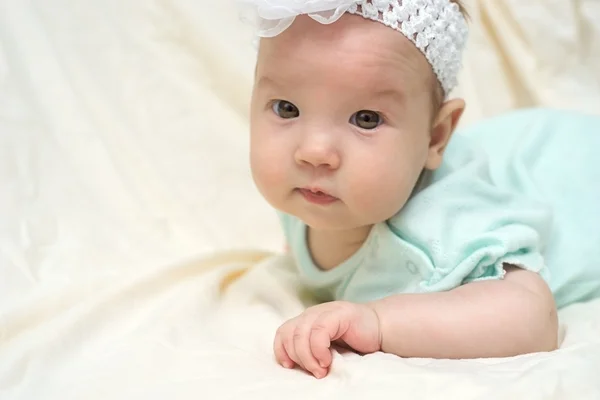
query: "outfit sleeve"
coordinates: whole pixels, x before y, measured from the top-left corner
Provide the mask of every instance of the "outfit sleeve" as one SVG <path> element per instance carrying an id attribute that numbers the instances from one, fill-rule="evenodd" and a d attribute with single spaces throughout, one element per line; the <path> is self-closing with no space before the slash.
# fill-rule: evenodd
<path id="1" fill-rule="evenodd" d="M 460 137 L 455 139 L 447 151 L 447 160 L 440 170 L 433 174 L 430 183 L 413 197 L 402 211 L 390 221 L 390 228 L 399 238 L 410 243 L 423 252 L 422 258 L 426 272 L 420 285 L 424 292 L 449 290 L 469 282 L 503 278 L 508 264 L 538 273 L 547 281 L 549 277 L 543 254 L 552 224 L 552 210 L 545 204 L 525 195 L 528 183 L 519 181 L 517 176 L 512 186 L 516 189 L 501 188 L 492 181 L 489 172 L 489 165 L 483 152 L 479 152 L 471 143 Z"/>

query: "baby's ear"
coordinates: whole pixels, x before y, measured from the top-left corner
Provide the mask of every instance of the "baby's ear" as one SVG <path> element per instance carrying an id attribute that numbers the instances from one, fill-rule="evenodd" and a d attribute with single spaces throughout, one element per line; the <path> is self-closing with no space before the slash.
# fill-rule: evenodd
<path id="1" fill-rule="evenodd" d="M 427 162 L 424 168 L 431 170 L 437 169 L 441 165 L 444 152 L 450 139 L 458 124 L 465 108 L 465 102 L 461 99 L 454 99 L 445 102 L 440 109 L 434 121 L 432 128 Z"/>

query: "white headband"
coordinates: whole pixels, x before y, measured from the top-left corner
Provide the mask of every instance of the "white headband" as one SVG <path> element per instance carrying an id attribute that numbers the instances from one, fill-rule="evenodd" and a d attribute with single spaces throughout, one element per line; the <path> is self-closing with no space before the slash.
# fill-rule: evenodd
<path id="1" fill-rule="evenodd" d="M 243 10 L 249 11 L 256 20 L 259 37 L 272 37 L 278 35 L 289 27 L 297 15 L 308 15 L 319 23 L 328 24 L 335 22 L 345 13 L 360 15 L 365 18 L 380 22 L 404 34 L 425 55 L 447 96 L 456 85 L 462 62 L 462 54 L 465 47 L 468 35 L 467 23 L 457 4 L 448 0 L 237 0 Z"/>

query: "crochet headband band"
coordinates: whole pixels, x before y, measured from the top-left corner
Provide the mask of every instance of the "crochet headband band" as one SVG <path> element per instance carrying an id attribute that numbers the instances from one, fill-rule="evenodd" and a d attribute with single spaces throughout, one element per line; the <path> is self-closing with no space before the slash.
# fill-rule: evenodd
<path id="1" fill-rule="evenodd" d="M 308 15 L 319 23 L 328 24 L 335 22 L 345 13 L 355 14 L 381 23 L 402 33 L 426 56 L 446 95 L 456 86 L 462 58 L 468 35 L 467 23 L 457 4 L 448 0 L 237 0 L 243 10 L 250 11 L 257 20 L 258 36 L 263 37 L 273 37 L 287 29 L 298 15 Z"/>

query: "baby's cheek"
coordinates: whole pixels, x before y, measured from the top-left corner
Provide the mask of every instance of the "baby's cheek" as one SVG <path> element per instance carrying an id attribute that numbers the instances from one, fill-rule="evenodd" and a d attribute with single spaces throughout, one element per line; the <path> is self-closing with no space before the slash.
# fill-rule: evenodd
<path id="1" fill-rule="evenodd" d="M 285 186 L 285 170 L 281 161 L 277 159 L 276 154 L 270 152 L 260 151 L 252 151 L 250 160 L 253 179 L 258 189 L 267 200 L 271 202 L 276 201 L 277 193 L 279 189 Z"/>
<path id="2" fill-rule="evenodd" d="M 372 169 L 368 172 L 363 170 L 355 175 L 356 177 L 352 190 L 355 194 L 357 202 L 356 206 L 361 209 L 366 211 L 368 210 L 370 222 L 381 222 L 390 218 L 398 212 L 404 205 L 409 196 L 412 189 L 413 174 L 407 171 L 403 171 L 399 168 L 390 168 L 386 167 L 378 170 Z"/>

